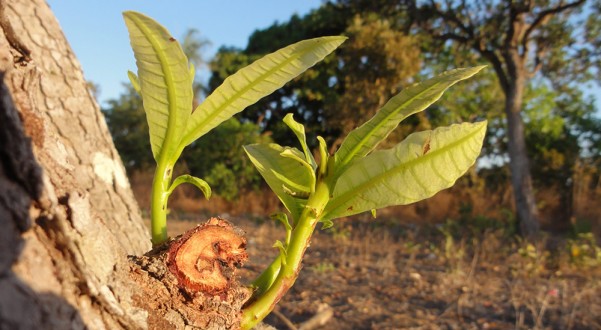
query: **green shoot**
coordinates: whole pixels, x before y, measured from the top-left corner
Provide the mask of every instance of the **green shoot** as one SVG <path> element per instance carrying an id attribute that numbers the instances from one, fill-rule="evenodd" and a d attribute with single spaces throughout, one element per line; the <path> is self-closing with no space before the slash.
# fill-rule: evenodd
<path id="1" fill-rule="evenodd" d="M 142 98 L 148 122 L 152 152 L 157 165 L 152 186 L 151 205 L 151 233 L 153 245 L 164 243 L 168 240 L 166 225 L 168 198 L 175 187 L 182 183 L 190 183 L 199 188 L 208 199 L 211 194 L 211 188 L 204 180 L 190 175 L 184 175 L 172 180 L 173 169 L 184 148 L 195 141 L 226 120 L 281 87 L 332 52 L 344 41 L 345 37 L 324 37 L 302 41 L 279 50 L 258 60 L 229 77 L 193 111 L 193 96 L 192 85 L 195 73 L 180 45 L 165 28 L 151 18 L 136 12 L 128 11 L 123 14 L 138 67 L 137 75 L 130 71 L 128 76 L 133 86 Z"/>
<path id="2" fill-rule="evenodd" d="M 271 312 L 275 305 L 294 283 L 299 273 L 303 256 L 318 222 L 324 228 L 331 227 L 337 218 L 369 211 L 375 216 L 375 210 L 383 207 L 417 202 L 449 187 L 473 165 L 480 152 L 486 129 L 486 122 L 460 124 L 412 134 L 392 149 L 373 151 L 407 117 L 425 109 L 439 98 L 451 86 L 474 75 L 484 67 L 477 67 L 450 71 L 404 90 L 382 107 L 375 116 L 349 134 L 334 155 L 330 155 L 325 140 L 318 136 L 320 158 L 317 162 L 307 144 L 304 126 L 289 115 L 283 120 L 298 139 L 302 150 L 276 144 L 244 146 L 247 155 L 290 214 L 291 220 L 283 213 L 272 216 L 285 225 L 286 238 L 273 244 L 281 252 L 270 265 L 252 284 L 255 293 L 242 312 L 241 328 L 250 329 Z M 137 73 L 128 72 L 131 83 L 141 96 L 148 121 L 152 152 L 157 165 L 153 181 L 151 201 L 151 227 L 152 241 L 155 246 L 167 241 L 166 219 L 168 198 L 180 183 L 190 183 L 200 189 L 208 199 L 212 189 L 200 178 L 185 174 L 172 181 L 173 169 L 184 148 L 242 110 L 278 89 L 332 52 L 344 41 L 345 37 L 327 37 L 305 40 L 281 49 L 260 59 L 229 77 L 193 111 L 193 91 L 194 68 L 189 63 L 180 45 L 165 28 L 150 18 L 139 13 L 127 11 L 124 16 L 138 68 Z"/>
<path id="3" fill-rule="evenodd" d="M 287 231 L 286 244 L 279 241 L 273 246 L 281 251 L 269 267 L 253 283 L 254 295 L 243 311 L 242 329 L 250 329 L 271 312 L 275 305 L 294 283 L 299 273 L 303 256 L 317 224 L 321 222 L 323 229 L 332 226 L 334 219 L 369 211 L 375 216 L 375 210 L 386 206 L 408 204 L 430 197 L 439 191 L 449 187 L 472 166 L 480 153 L 486 129 L 486 122 L 460 124 L 412 134 L 391 149 L 373 151 L 407 116 L 423 110 L 441 97 L 444 91 L 456 83 L 472 76 L 484 67 L 475 67 L 450 71 L 422 83 L 409 87 L 394 97 L 367 122 L 350 133 L 333 156 L 329 155 L 324 138 L 318 137 L 320 158 L 319 165 L 307 148 L 304 127 L 290 116 L 283 120 L 297 137 L 303 150 L 273 144 L 263 145 L 259 144 L 246 146 L 245 150 L 255 166 L 293 218 L 289 223 L 286 217 Z"/>

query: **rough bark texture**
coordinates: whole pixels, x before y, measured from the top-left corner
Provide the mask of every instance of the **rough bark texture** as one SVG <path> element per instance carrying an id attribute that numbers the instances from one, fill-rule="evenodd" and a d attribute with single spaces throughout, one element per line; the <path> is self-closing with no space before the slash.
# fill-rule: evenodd
<path id="1" fill-rule="evenodd" d="M 154 249 L 142 257 L 131 257 L 132 263 L 131 277 L 144 289 L 135 295 L 136 304 L 149 311 L 149 329 L 197 329 L 210 330 L 239 328 L 242 307 L 251 295 L 251 290 L 240 285 L 235 275 L 236 270 L 247 258 L 245 247 L 246 242 L 241 231 L 222 219 L 212 218 L 206 224 L 200 225 L 177 238 Z"/>
<path id="2" fill-rule="evenodd" d="M 98 107 L 88 89 L 80 67 L 48 5 L 42 0 L 2 0 L 0 4 L 0 71 L 5 73 L 0 93 L 2 104 L 0 111 L 1 152 L 0 157 L 0 295 L 0 329 L 132 329 L 145 327 L 147 312 L 133 306 L 132 294 L 136 284 L 129 276 L 128 254 L 142 254 L 150 248 L 150 241 L 130 189 L 124 170 Z"/>
<path id="3" fill-rule="evenodd" d="M 539 232 L 540 226 L 533 187 L 525 137 L 525 132 L 524 123 L 521 115 L 523 95 L 527 71 L 521 70 L 514 78 L 514 83 L 507 88 L 505 103 L 505 111 L 507 120 L 508 136 L 508 151 L 510 159 L 511 180 L 516 208 L 519 221 L 521 234 L 528 237 L 535 237 Z"/>
<path id="4" fill-rule="evenodd" d="M 509 32 L 507 32 L 508 37 L 502 50 L 502 54 L 506 67 L 506 83 L 501 82 L 505 96 L 505 112 L 507 120 L 508 136 L 508 152 L 510 159 L 511 180 L 516 210 L 519 221 L 521 234 L 526 237 L 535 238 L 539 233 L 540 223 L 532 181 L 526 142 L 525 129 L 522 114 L 523 97 L 529 73 L 527 66 L 528 53 L 521 49 L 524 32 L 527 28 L 525 13 L 514 15 Z M 497 72 L 498 77 L 503 72 Z"/>
<path id="5" fill-rule="evenodd" d="M 87 86 L 79 65 L 48 5 L 42 0 L 0 0 L 0 180 L 0 329 L 227 329 L 239 327 L 240 309 L 251 293 L 236 282 L 235 271 L 246 259 L 245 241 L 240 231 L 220 219 L 213 219 L 207 224 L 155 251 L 142 256 L 152 245 L 103 117 Z M 206 288 L 215 280 L 220 287 Z M 208 281 L 202 277 L 209 273 Z"/>

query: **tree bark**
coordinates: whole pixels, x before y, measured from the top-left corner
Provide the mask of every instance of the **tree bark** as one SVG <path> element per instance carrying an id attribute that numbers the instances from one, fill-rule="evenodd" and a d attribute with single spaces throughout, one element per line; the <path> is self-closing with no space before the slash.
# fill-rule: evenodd
<path id="1" fill-rule="evenodd" d="M 510 12 L 511 20 L 501 52 L 505 62 L 507 84 L 502 84 L 505 95 L 505 111 L 507 119 L 508 135 L 508 152 L 510 159 L 511 180 L 514 196 L 516 211 L 521 233 L 524 237 L 535 238 L 539 232 L 539 223 L 538 212 L 532 182 L 529 159 L 527 152 L 525 130 L 522 114 L 523 98 L 529 72 L 526 66 L 529 53 L 524 48 L 520 49 L 523 44 L 524 33 L 527 29 L 525 12 L 515 13 L 513 6 Z M 499 76 L 503 73 L 497 72 Z"/>
<path id="2" fill-rule="evenodd" d="M 0 329 L 133 329 L 146 327 L 146 311 L 134 306 L 133 297 L 136 286 L 129 276 L 128 254 L 142 254 L 150 248 L 150 241 L 118 155 L 113 145 L 103 117 L 88 89 L 79 65 L 48 5 L 42 0 L 1 0 L 0 5 L 0 71 L 4 73 L 0 88 L 1 105 L 0 115 L 0 221 L 2 228 L 0 242 Z"/>
<path id="3" fill-rule="evenodd" d="M 104 119 L 88 87 L 78 63 L 50 9 L 44 0 L 0 0 L 0 180 L 0 286 L 0 329 L 234 329 L 239 327 L 242 306 L 250 296 L 250 290 L 237 282 L 236 271 L 246 259 L 245 241 L 241 231 L 222 219 L 212 219 L 206 224 L 151 251 L 150 240 L 128 182 L 123 165 L 114 146 Z"/>
<path id="4" fill-rule="evenodd" d="M 505 107 L 505 111 L 507 120 L 508 136 L 508 151 L 510 159 L 511 181 L 513 189 L 516 212 L 519 220 L 521 235 L 528 237 L 535 237 L 539 231 L 539 225 L 538 212 L 535 201 L 530 169 L 529 160 L 526 147 L 524 125 L 521 115 L 522 107 L 523 94 L 525 83 L 525 73 L 522 74 L 518 73 L 506 90 Z"/>

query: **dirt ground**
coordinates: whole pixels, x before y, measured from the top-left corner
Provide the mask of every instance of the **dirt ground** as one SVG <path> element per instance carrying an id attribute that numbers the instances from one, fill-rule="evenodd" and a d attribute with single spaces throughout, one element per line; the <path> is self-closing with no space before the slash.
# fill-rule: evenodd
<path id="1" fill-rule="evenodd" d="M 339 222 L 331 231 L 316 231 L 305 259 L 303 269 L 297 282 L 265 322 L 279 329 L 305 329 L 301 326 L 325 307 L 334 312 L 324 325 L 313 329 L 601 329 L 601 252 L 597 251 L 596 260 L 594 247 L 582 241 L 568 241 L 564 238 L 550 237 L 535 245 L 528 244 L 500 230 L 475 232 L 468 230 L 451 233 L 443 227 L 399 225 L 392 221 L 370 221 Z M 236 217 L 228 219 L 246 231 L 250 258 L 242 273 L 242 281 L 250 281 L 276 255 L 277 250 L 271 247 L 276 239 L 284 239 L 284 230 L 269 220 Z M 184 220 L 180 217 L 168 223 L 170 235 L 176 235 L 197 224 L 198 220 Z"/>

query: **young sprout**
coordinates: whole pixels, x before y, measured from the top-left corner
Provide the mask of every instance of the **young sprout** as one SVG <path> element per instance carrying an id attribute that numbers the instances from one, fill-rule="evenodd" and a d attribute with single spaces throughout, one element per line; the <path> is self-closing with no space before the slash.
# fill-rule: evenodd
<path id="1" fill-rule="evenodd" d="M 273 144 L 258 144 L 245 146 L 246 154 L 289 213 L 276 214 L 274 218 L 283 223 L 286 229 L 286 238 L 273 244 L 281 252 L 260 276 L 251 284 L 253 295 L 242 312 L 241 329 L 250 329 L 271 312 L 275 305 L 294 283 L 299 274 L 303 257 L 318 222 L 325 228 L 331 227 L 335 219 L 360 213 L 394 205 L 409 204 L 429 197 L 449 187 L 473 165 L 480 152 L 487 122 L 465 123 L 412 134 L 391 149 L 376 150 L 377 146 L 407 117 L 423 110 L 440 98 L 449 87 L 476 74 L 482 67 L 453 70 L 405 89 L 391 99 L 369 120 L 346 137 L 335 154 L 329 155 L 325 139 L 318 137 L 320 160 L 315 160 L 307 144 L 304 127 L 289 114 L 283 121 L 298 138 L 301 149 Z M 180 183 L 192 183 L 209 199 L 212 189 L 202 179 L 189 175 L 182 175 L 172 180 L 173 169 L 184 148 L 229 118 L 281 87 L 332 52 L 345 41 L 345 37 L 327 37 L 305 40 L 281 49 L 260 59 L 229 77 L 193 111 L 192 83 L 195 73 L 180 45 L 163 26 L 143 14 L 127 11 L 124 16 L 138 68 L 137 73 L 128 72 L 131 83 L 142 98 L 148 122 L 152 152 L 157 164 L 152 187 L 151 206 L 151 225 L 152 241 L 155 246 L 167 241 L 166 219 L 168 197 Z"/>
<path id="2" fill-rule="evenodd" d="M 253 282 L 254 296 L 243 312 L 242 329 L 249 329 L 271 312 L 275 305 L 294 283 L 300 271 L 302 259 L 317 224 L 322 223 L 322 228 L 332 227 L 334 219 L 369 211 L 375 215 L 375 210 L 387 206 L 413 203 L 431 196 L 441 190 L 449 187 L 473 165 L 480 152 L 486 129 L 486 122 L 465 123 L 412 134 L 390 150 L 375 150 L 378 145 L 396 128 L 403 119 L 426 108 L 441 97 L 444 91 L 456 83 L 472 76 L 484 67 L 475 67 L 450 71 L 404 90 L 389 101 L 368 121 L 348 135 L 334 155 L 329 155 L 324 138 L 318 137 L 320 161 L 316 161 L 307 146 L 304 127 L 289 115 L 283 121 L 296 135 L 303 151 L 275 144 L 246 146 L 245 150 L 252 162 L 291 215 L 292 222 L 283 214 L 276 217 L 286 224 L 287 235 L 285 244 L 279 241 L 274 245 L 280 249 L 279 255 L 263 273 Z"/>
<path id="3" fill-rule="evenodd" d="M 196 70 L 189 62 L 177 40 L 162 26 L 151 18 L 136 12 L 128 11 L 123 14 L 138 67 L 137 75 L 130 71 L 128 75 L 133 86 L 142 98 L 148 123 L 152 152 L 157 165 L 152 186 L 151 207 L 151 227 L 152 241 L 155 246 L 167 241 L 166 219 L 169 196 L 177 186 L 183 183 L 191 183 L 200 189 L 207 199 L 211 194 L 211 188 L 204 180 L 190 175 L 182 175 L 172 181 L 173 169 L 184 148 L 192 143 L 237 113 L 278 89 L 335 50 L 346 39 L 342 37 L 325 37 L 305 40 L 281 49 L 258 60 L 229 77 L 193 111 L 193 94 L 192 85 Z"/>

